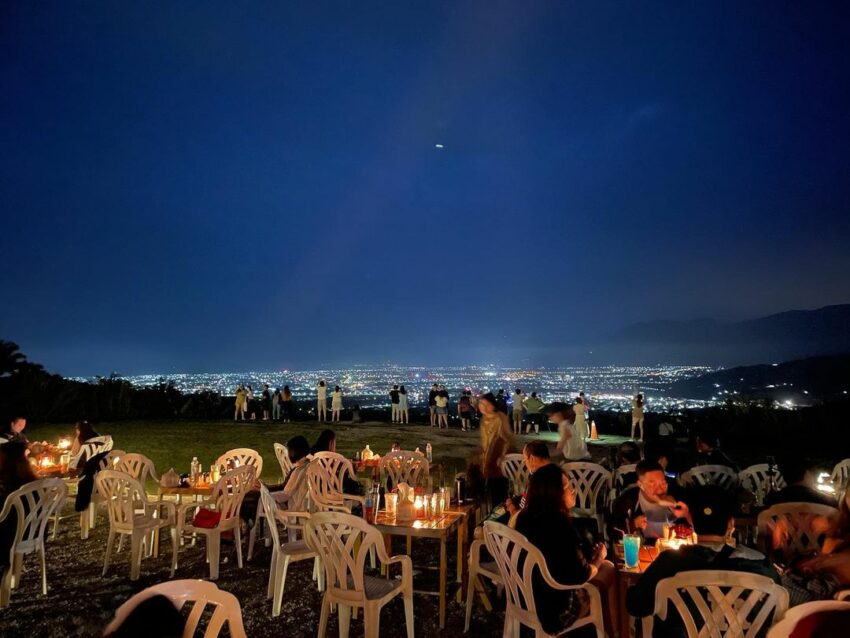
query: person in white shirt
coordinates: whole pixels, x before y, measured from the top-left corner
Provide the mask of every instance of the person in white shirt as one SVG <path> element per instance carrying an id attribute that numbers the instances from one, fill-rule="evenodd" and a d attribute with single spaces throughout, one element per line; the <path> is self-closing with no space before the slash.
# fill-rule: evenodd
<path id="1" fill-rule="evenodd" d="M 577 433 L 574 426 L 575 416 L 572 406 L 562 402 L 553 402 L 546 407 L 544 411 L 551 423 L 558 425 L 559 439 L 556 449 L 556 454 L 561 453 L 567 461 L 578 461 L 590 459 L 590 455 L 585 442 Z"/>
<path id="2" fill-rule="evenodd" d="M 644 428 L 644 409 L 645 405 L 643 395 L 639 393 L 635 397 L 632 402 L 632 415 L 631 438 L 635 440 L 635 432 L 638 427 L 640 430 L 640 436 L 639 440 L 643 442 Z"/>
<path id="3" fill-rule="evenodd" d="M 324 380 L 320 380 L 317 386 L 317 420 L 321 422 L 327 420 L 327 386 Z"/>
<path id="4" fill-rule="evenodd" d="M 332 421 L 339 422 L 340 420 L 340 416 L 343 405 L 343 395 L 340 386 L 336 385 L 332 396 L 332 403 L 331 407 L 332 411 Z"/>
<path id="5" fill-rule="evenodd" d="M 523 414 L 523 403 L 525 396 L 521 389 L 517 388 L 512 396 L 513 405 L 512 412 L 512 416 L 513 430 L 514 434 L 521 434 L 522 430 Z"/>
<path id="6" fill-rule="evenodd" d="M 584 407 L 585 419 L 589 424 L 590 420 L 590 416 L 591 404 L 583 391 L 579 393 L 579 397 L 581 400 Z"/>

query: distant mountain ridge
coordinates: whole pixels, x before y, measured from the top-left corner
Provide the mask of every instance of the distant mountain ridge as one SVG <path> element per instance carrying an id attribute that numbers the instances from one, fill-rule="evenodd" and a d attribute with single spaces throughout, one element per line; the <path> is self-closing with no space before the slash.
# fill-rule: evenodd
<path id="1" fill-rule="evenodd" d="M 619 351 L 630 360 L 645 362 L 684 363 L 703 363 L 712 365 L 729 366 L 765 362 L 769 363 L 850 352 L 850 304 L 828 306 L 814 310 L 793 310 L 755 319 L 736 322 L 723 322 L 712 320 L 674 321 L 652 321 L 633 324 L 612 335 L 600 346 L 601 350 Z"/>
<path id="2" fill-rule="evenodd" d="M 850 396 L 850 354 L 806 358 L 778 364 L 765 364 L 737 367 L 710 373 L 698 377 L 678 381 L 670 386 L 671 395 L 707 399 L 714 397 L 731 397 L 735 396 L 769 398 L 783 403 L 790 402 L 794 405 L 806 405 L 824 401 L 847 400 Z"/>

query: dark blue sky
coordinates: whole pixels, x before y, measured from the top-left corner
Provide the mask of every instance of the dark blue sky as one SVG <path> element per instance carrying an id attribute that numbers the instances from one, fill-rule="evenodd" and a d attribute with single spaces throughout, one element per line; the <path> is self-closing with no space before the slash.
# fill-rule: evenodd
<path id="1" fill-rule="evenodd" d="M 0 21 L 0 203 L 3 210 L 0 337 L 17 341 L 30 357 L 66 374 L 303 367 L 389 360 L 406 363 L 575 363 L 550 353 L 641 319 L 739 318 L 850 301 L 850 14 L 845 2 L 703 3 L 448 3 L 16 2 L 2 3 Z"/>

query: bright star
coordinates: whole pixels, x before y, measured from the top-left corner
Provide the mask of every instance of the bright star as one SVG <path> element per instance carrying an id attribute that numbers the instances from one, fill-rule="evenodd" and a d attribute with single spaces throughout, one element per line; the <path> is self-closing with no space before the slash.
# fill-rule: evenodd
<path id="1" fill-rule="evenodd" d="M 438 149 L 443 149 L 445 145 L 437 143 L 439 144 L 435 144 L 435 147 Z"/>

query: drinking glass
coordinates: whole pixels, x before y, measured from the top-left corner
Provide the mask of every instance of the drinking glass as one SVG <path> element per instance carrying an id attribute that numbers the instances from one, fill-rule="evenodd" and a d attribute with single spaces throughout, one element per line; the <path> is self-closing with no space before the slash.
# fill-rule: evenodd
<path id="1" fill-rule="evenodd" d="M 398 498 L 398 494 L 394 493 L 386 493 L 385 496 L 386 509 L 388 516 L 392 517 L 396 517 L 397 511 Z"/>
<path id="2" fill-rule="evenodd" d="M 636 534 L 626 534 L 623 539 L 624 553 L 624 561 L 626 568 L 631 569 L 637 568 L 639 564 L 640 536 Z"/>

